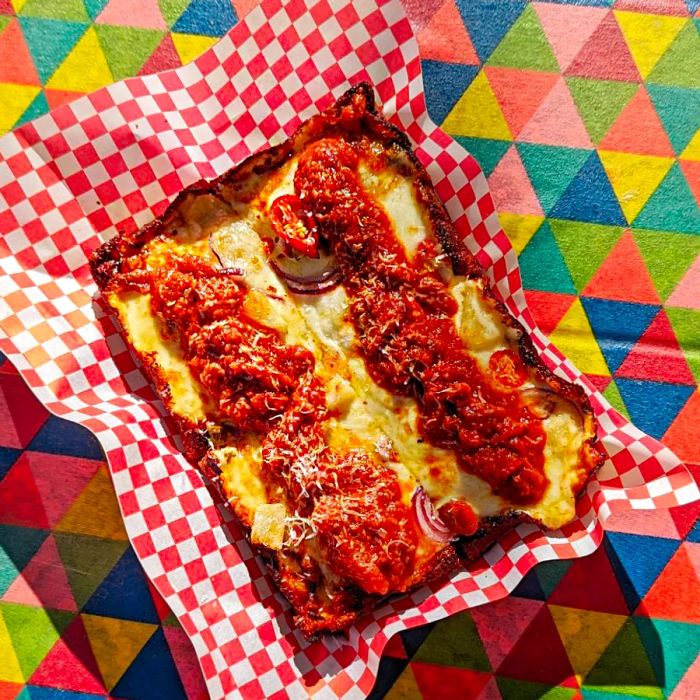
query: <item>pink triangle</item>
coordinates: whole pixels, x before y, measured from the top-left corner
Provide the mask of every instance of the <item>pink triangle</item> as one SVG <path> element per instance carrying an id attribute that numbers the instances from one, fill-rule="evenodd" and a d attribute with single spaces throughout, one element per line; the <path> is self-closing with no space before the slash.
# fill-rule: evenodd
<path id="1" fill-rule="evenodd" d="M 441 6 L 446 0 L 403 0 L 403 5 L 411 24 L 416 32 L 421 30 L 439 10 Z"/>
<path id="2" fill-rule="evenodd" d="M 419 32 L 417 37 L 421 58 L 468 65 L 478 65 L 480 62 L 454 0 L 447 0 Z"/>
<path id="3" fill-rule="evenodd" d="M 196 654 L 191 642 L 184 631 L 179 627 L 163 627 L 166 639 L 185 690 L 186 697 L 193 700 L 203 700 L 209 697 L 207 691 Z"/>
<path id="4" fill-rule="evenodd" d="M 0 385 L 0 445 L 15 448 L 25 448 L 47 419 L 47 411 L 38 401 L 26 384 L 11 365 L 11 371 L 3 373 Z"/>
<path id="5" fill-rule="evenodd" d="M 39 493 L 52 529 L 67 511 L 95 473 L 101 462 L 69 456 L 57 455 L 36 452 L 26 452 L 29 461 L 36 486 Z"/>
<path id="6" fill-rule="evenodd" d="M 688 9 L 683 0 L 617 0 L 614 7 L 615 10 L 622 10 L 654 14 L 662 14 L 687 17 L 689 14 Z"/>
<path id="7" fill-rule="evenodd" d="M 477 697 L 476 700 L 502 700 L 502 696 L 499 690 L 495 677 L 491 677 Z"/>
<path id="8" fill-rule="evenodd" d="M 498 668 L 511 651 L 518 640 L 545 603 L 541 601 L 515 597 L 510 597 L 502 599 L 487 606 L 474 608 L 471 612 L 485 650 L 491 663 L 491 668 Z"/>
<path id="9" fill-rule="evenodd" d="M 679 160 L 679 164 L 687 182 L 699 206 L 700 206 L 700 161 Z"/>
<path id="10" fill-rule="evenodd" d="M 168 28 L 161 13 L 157 0 L 111 0 L 96 19 L 96 23 L 160 30 L 164 30 Z"/>
<path id="11" fill-rule="evenodd" d="M 700 310 L 700 295 L 697 290 L 700 290 L 700 254 L 678 284 L 673 292 L 666 302 L 666 305 L 695 309 Z"/>
<path id="12" fill-rule="evenodd" d="M 91 693 L 104 695 L 106 688 L 103 682 L 81 618 L 76 616 L 30 678 L 29 682 L 33 685 L 44 686 L 83 693 Z"/>
<path id="13" fill-rule="evenodd" d="M 11 4 L 10 0 L 0 0 L 0 14 L 13 15 L 15 14 L 15 10 Z"/>
<path id="14" fill-rule="evenodd" d="M 616 376 L 642 380 L 663 382 L 679 384 L 694 385 L 695 381 L 687 361 L 679 344 L 665 311 L 661 309 L 649 327 L 639 339 L 617 371 Z"/>
<path id="15" fill-rule="evenodd" d="M 604 18 L 608 10 L 604 8 L 573 5 L 560 5 L 537 2 L 532 4 L 543 27 L 544 31 L 562 71 L 566 70 L 584 44 Z"/>
<path id="16" fill-rule="evenodd" d="M 236 12 L 238 19 L 241 20 L 254 8 L 260 4 L 260 0 L 232 0 L 232 3 Z"/>
<path id="17" fill-rule="evenodd" d="M 60 610 L 77 611 L 76 603 L 71 591 L 68 579 L 57 549 L 53 536 L 49 535 L 35 555 L 5 593 L 2 598 L 3 601 Z"/>
<path id="18" fill-rule="evenodd" d="M 498 210 L 518 214 L 528 214 L 543 215 L 542 209 L 515 146 L 511 146 L 488 179 L 489 186 Z"/>
<path id="19" fill-rule="evenodd" d="M 648 511 L 628 510 L 614 512 L 605 525 L 605 529 L 609 531 L 661 537 L 672 539 L 679 539 L 679 534 L 675 523 L 668 510 L 654 510 Z"/>
<path id="20" fill-rule="evenodd" d="M 544 100 L 534 115 L 519 134 L 519 141 L 543 144 L 582 148 L 591 148 L 593 144 L 581 119 L 572 97 L 563 78 L 560 78 Z"/>

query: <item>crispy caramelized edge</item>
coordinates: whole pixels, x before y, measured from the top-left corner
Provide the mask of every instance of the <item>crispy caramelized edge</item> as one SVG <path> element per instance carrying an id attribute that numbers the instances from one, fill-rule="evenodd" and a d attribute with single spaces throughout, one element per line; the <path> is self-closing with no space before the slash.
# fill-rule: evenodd
<path id="1" fill-rule="evenodd" d="M 386 120 L 377 108 L 373 88 L 367 83 L 359 83 L 348 90 L 329 108 L 305 121 L 292 136 L 280 144 L 254 154 L 216 179 L 197 181 L 180 192 L 162 215 L 138 231 L 119 234 L 95 250 L 90 259 L 90 269 L 99 289 L 103 292 L 120 269 L 121 261 L 134 254 L 156 236 L 164 234 L 177 220 L 180 205 L 191 196 L 211 195 L 228 204 L 225 194 L 227 188 L 242 182 L 252 174 L 260 175 L 275 169 L 340 121 L 343 110 L 359 100 L 365 105 L 360 120 L 360 130 L 382 141 L 386 148 L 397 148 L 411 163 L 419 202 L 425 209 L 436 236 L 450 260 L 455 274 L 483 282 L 484 295 L 507 326 L 517 333 L 519 355 L 525 364 L 534 369 L 538 379 L 549 385 L 557 393 L 576 405 L 582 416 L 586 438 L 581 449 L 581 474 L 576 495 L 580 493 L 588 479 L 602 464 L 605 457 L 597 441 L 593 412 L 589 401 L 581 387 L 558 377 L 543 363 L 522 324 L 513 317 L 501 300 L 495 296 L 484 270 L 464 244 L 437 194 L 427 173 L 414 152 L 407 135 Z M 524 522 L 538 522 L 527 513 L 514 509 L 498 516 L 483 518 L 475 535 L 447 546 L 415 572 L 409 587 L 413 588 L 449 574 L 460 560 L 474 561 L 505 532 Z M 169 384 L 152 356 L 135 350 L 124 333 L 133 353 L 140 359 L 182 434 L 185 457 L 211 479 L 215 479 L 220 472 L 204 427 L 171 411 L 171 394 Z M 295 607 L 295 623 L 308 638 L 313 638 L 321 632 L 335 632 L 345 629 L 380 600 L 357 589 L 356 608 L 341 616 L 313 619 L 303 608 Z M 277 552 L 258 546 L 258 550 L 266 562 L 276 583 L 288 598 L 293 599 L 294 581 L 288 580 Z M 233 499 L 232 505 L 248 536 L 252 525 L 251 516 Z"/>

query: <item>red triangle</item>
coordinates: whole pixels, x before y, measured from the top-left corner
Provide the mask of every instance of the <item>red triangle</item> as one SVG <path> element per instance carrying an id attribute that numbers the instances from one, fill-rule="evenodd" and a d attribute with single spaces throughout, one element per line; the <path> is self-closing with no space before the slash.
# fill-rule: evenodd
<path id="1" fill-rule="evenodd" d="M 445 700 L 461 700 L 465 698 L 473 698 L 478 695 L 492 676 L 492 674 L 465 669 L 421 662 L 411 662 L 410 667 L 420 691 L 425 699 L 439 697 Z"/>
<path id="2" fill-rule="evenodd" d="M 679 412 L 663 437 L 663 442 L 682 460 L 689 462 L 700 462 L 700 394 L 696 390 L 689 398 L 687 402 Z"/>
<path id="3" fill-rule="evenodd" d="M 605 390 L 612 380 L 612 377 L 608 376 L 603 376 L 591 374 L 586 374 L 585 376 L 593 385 L 597 391 L 601 392 L 605 391 Z"/>
<path id="4" fill-rule="evenodd" d="M 512 650 L 497 670 L 498 675 L 551 685 L 559 685 L 574 675 L 569 659 L 547 605 L 543 607 L 521 636 Z M 541 662 L 546 658 L 546 663 Z"/>
<path id="5" fill-rule="evenodd" d="M 50 89 L 45 89 L 44 91 L 47 102 L 51 110 L 68 103 L 83 95 L 85 93 Z"/>
<path id="6" fill-rule="evenodd" d="M 162 621 L 170 617 L 171 611 L 168 605 L 149 579 L 147 578 L 146 580 L 148 588 L 159 618 Z"/>
<path id="7" fill-rule="evenodd" d="M 203 676 L 195 650 L 189 638 L 181 627 L 169 626 L 162 628 L 179 675 L 185 690 L 185 696 L 190 700 L 208 700 L 210 696 L 206 689 Z"/>
<path id="8" fill-rule="evenodd" d="M 679 160 L 679 165 L 698 204 L 700 207 L 700 161 L 693 161 Z"/>
<path id="9" fill-rule="evenodd" d="M 576 297 L 573 295 L 554 293 L 532 290 L 526 290 L 525 295 L 528 306 L 535 320 L 541 331 L 547 335 L 551 334 L 569 309 Z"/>
<path id="10" fill-rule="evenodd" d="M 653 304 L 660 304 L 659 298 L 648 271 L 631 232 L 627 230 L 623 234 L 613 249 L 583 291 L 582 295 L 620 301 Z"/>
<path id="11" fill-rule="evenodd" d="M 664 15 L 669 15 L 686 17 L 689 16 L 688 9 L 683 0 L 664 0 L 660 2 L 659 0 L 618 0 L 615 4 L 615 10 L 622 10 L 645 13 Z"/>
<path id="12" fill-rule="evenodd" d="M 401 659 L 407 659 L 408 656 L 400 635 L 397 634 L 391 637 L 382 651 L 382 654 L 389 657 Z"/>
<path id="13" fill-rule="evenodd" d="M 29 50 L 17 19 L 13 18 L 0 35 L 0 56 L 4 56 L 0 64 L 0 82 L 30 85 L 40 85 L 41 83 L 37 73 Z"/>
<path id="14" fill-rule="evenodd" d="M 566 72 L 566 75 L 610 80 L 629 81 L 641 82 L 641 77 L 627 46 L 614 15 L 611 10 L 579 52 Z"/>
<path id="15" fill-rule="evenodd" d="M 15 700 L 24 687 L 24 684 L 18 684 L 4 681 L 0 681 L 0 700 Z M 0 0 L 0 12 L 3 12 L 2 5 L 2 0 Z"/>
<path id="16" fill-rule="evenodd" d="M 509 68 L 493 67 L 485 67 L 484 70 L 512 133 L 515 138 L 534 114 L 545 98 L 550 92 L 557 81 L 559 76 L 555 74 Z"/>
<path id="17" fill-rule="evenodd" d="M 623 110 L 604 138 L 599 147 L 600 149 L 659 156 L 674 156 L 673 148 L 657 114 L 656 110 L 645 88 L 642 85 Z"/>
<path id="18" fill-rule="evenodd" d="M 628 615 L 629 611 L 613 570 L 604 549 L 601 547 L 591 555 L 574 561 L 553 592 L 548 601 L 550 604 L 559 605 L 594 611 L 616 614 Z"/>
<path id="19" fill-rule="evenodd" d="M 170 34 L 168 33 L 141 69 L 138 75 L 145 75 L 173 68 L 180 67 L 182 64 L 173 42 Z"/>
<path id="20" fill-rule="evenodd" d="M 3 372 L 3 378 L 0 387 L 0 445 L 16 448 L 25 448 L 45 422 L 48 416 L 46 409 L 41 405 L 23 380 L 16 372 L 10 363 L 6 361 L 5 365 L 14 371 Z"/>
<path id="21" fill-rule="evenodd" d="M 480 61 L 462 19 L 454 0 L 447 0 L 432 16 L 418 33 L 417 39 L 421 57 L 427 59 L 467 65 L 479 65 Z"/>
<path id="22" fill-rule="evenodd" d="M 0 0 L 0 14 L 6 14 L 13 15 L 15 14 L 15 10 L 11 4 L 10 0 Z"/>
<path id="23" fill-rule="evenodd" d="M 639 339 L 617 371 L 616 376 L 642 380 L 694 385 L 695 381 L 687 361 L 682 351 L 666 314 L 662 308 L 649 327 Z"/>
<path id="24" fill-rule="evenodd" d="M 0 511 L 3 523 L 45 529 L 49 529 L 49 524 L 30 466 L 29 453 L 23 453 L 0 483 Z"/>
<path id="25" fill-rule="evenodd" d="M 80 616 L 76 616 L 30 678 L 29 682 L 34 685 L 45 686 L 86 693 L 105 694 L 106 690 L 93 653 L 88 640 L 87 634 Z"/>
<path id="26" fill-rule="evenodd" d="M 700 598 L 700 581 L 692 561 L 687 550 L 688 544 L 684 542 L 679 548 L 655 582 L 637 609 L 636 614 L 657 618 L 700 624 L 700 607 L 697 602 Z"/>
<path id="27" fill-rule="evenodd" d="M 53 536 L 50 535 L 21 573 L 15 580 L 2 597 L 3 601 L 60 610 L 77 611 L 76 603 L 71 591 L 70 585 Z"/>

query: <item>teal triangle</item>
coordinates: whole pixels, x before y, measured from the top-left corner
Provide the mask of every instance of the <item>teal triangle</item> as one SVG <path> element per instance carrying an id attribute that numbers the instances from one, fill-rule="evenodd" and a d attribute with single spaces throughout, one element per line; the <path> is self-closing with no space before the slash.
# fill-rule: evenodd
<path id="1" fill-rule="evenodd" d="M 643 431 L 660 440 L 681 409 L 686 403 L 694 390 L 693 386 L 639 380 L 616 377 L 615 382 L 626 407 L 634 424 Z"/>
<path id="2" fill-rule="evenodd" d="M 456 140 L 468 151 L 474 156 L 480 165 L 487 177 L 491 174 L 506 152 L 511 145 L 511 142 L 507 141 L 456 136 Z"/>
<path id="3" fill-rule="evenodd" d="M 95 19 L 109 2 L 109 0 L 83 0 L 83 3 L 91 19 L 94 21 Z"/>
<path id="4" fill-rule="evenodd" d="M 570 567 L 572 562 L 569 560 L 553 560 L 542 563 L 535 568 L 541 589 L 548 599 Z"/>
<path id="5" fill-rule="evenodd" d="M 526 289 L 573 294 L 577 293 L 571 276 L 561 254 L 548 222 L 545 221 L 532 238 L 519 257 L 520 268 L 523 284 Z"/>
<path id="6" fill-rule="evenodd" d="M 593 151 L 571 148 L 521 143 L 516 146 L 543 209 L 546 214 L 557 202 L 568 186 L 590 156 Z"/>
<path id="7" fill-rule="evenodd" d="M 36 553 L 48 535 L 47 531 L 31 528 L 0 524 L 0 596 L 2 596 L 22 570 Z"/>
<path id="8" fill-rule="evenodd" d="M 573 180 L 555 206 L 549 214 L 554 218 L 558 218 L 612 225 L 627 225 L 609 180 L 597 153 L 593 152 Z"/>
<path id="9" fill-rule="evenodd" d="M 687 182 L 677 162 L 676 162 L 647 203 L 634 222 L 635 227 L 642 228 L 700 234 L 700 211 Z"/>
<path id="10" fill-rule="evenodd" d="M 700 90 L 690 89 L 649 84 L 647 88 L 652 101 L 674 148 L 676 154 L 680 154 L 700 128 Z"/>
<path id="11" fill-rule="evenodd" d="M 23 114 L 17 123 L 19 125 L 36 118 L 48 112 L 50 108 L 49 107 L 44 93 L 42 90 L 35 98 Z"/>
<path id="12" fill-rule="evenodd" d="M 51 76 L 76 44 L 87 28 L 86 24 L 31 17 L 20 17 L 19 21 L 27 44 L 42 82 L 45 83 Z"/>
<path id="13" fill-rule="evenodd" d="M 217 37 L 222 36 L 236 23 L 237 18 L 230 0 L 193 0 L 173 27 L 173 31 L 177 32 Z"/>
<path id="14" fill-rule="evenodd" d="M 658 678 L 663 681 L 665 696 L 669 697 L 700 652 L 700 636 L 697 625 L 672 621 L 644 618 L 635 618 L 635 623 L 647 651 L 654 649 L 657 653 L 647 653 Z"/>

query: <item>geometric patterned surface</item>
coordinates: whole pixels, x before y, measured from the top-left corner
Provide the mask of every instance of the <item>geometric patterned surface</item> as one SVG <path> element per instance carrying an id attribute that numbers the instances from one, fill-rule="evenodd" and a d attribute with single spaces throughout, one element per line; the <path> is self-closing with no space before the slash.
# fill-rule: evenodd
<path id="1" fill-rule="evenodd" d="M 405 3 L 419 38 L 430 115 L 477 157 L 486 172 L 505 229 L 519 254 L 527 299 L 540 326 L 620 411 L 691 464 L 700 464 L 700 212 L 700 46 L 698 2 L 640 0 L 545 3 L 436 0 Z M 6 364 L 2 367 L 0 414 L 0 698 L 51 698 L 53 688 L 120 697 L 196 697 L 204 691 L 188 643 L 148 584 L 126 542 L 99 450 L 83 430 L 45 415 Z M 497 697 L 608 698 L 624 695 L 689 698 L 700 695 L 697 613 L 700 534 L 697 506 L 676 511 L 635 513 L 609 520 L 605 547 L 584 561 L 547 563 L 530 572 L 511 598 L 396 637 L 387 651 L 375 696 L 402 697 Z M 255 3 L 220 0 L 63 0 L 0 0 L 0 132 L 113 80 L 179 65 L 205 50 Z M 598 585 L 590 591 L 591 570 Z"/>

